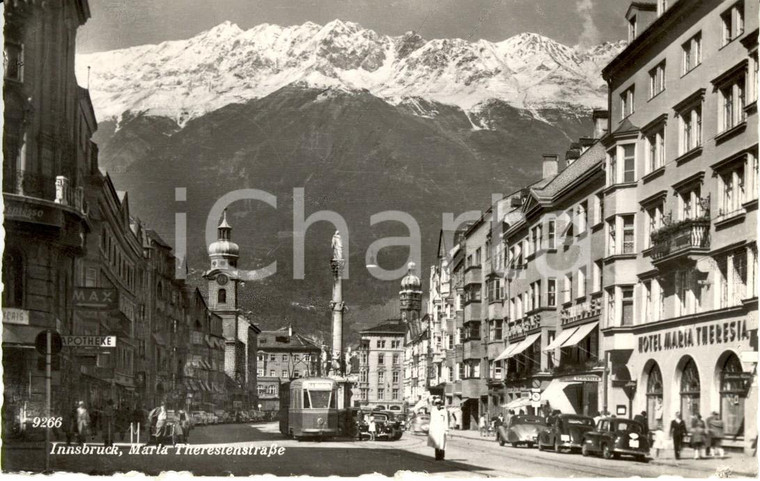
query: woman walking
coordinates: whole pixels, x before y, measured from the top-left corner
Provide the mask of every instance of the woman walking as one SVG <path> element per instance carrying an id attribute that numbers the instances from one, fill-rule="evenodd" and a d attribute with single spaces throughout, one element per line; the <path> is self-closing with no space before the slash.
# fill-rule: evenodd
<path id="1" fill-rule="evenodd" d="M 700 414 L 696 414 L 692 422 L 692 430 L 691 443 L 694 450 L 694 459 L 700 459 L 704 457 L 704 449 L 706 434 L 706 425 Z"/>
<path id="2" fill-rule="evenodd" d="M 369 421 L 368 427 L 368 431 L 370 436 L 370 441 L 375 441 L 376 439 L 376 424 L 374 416 L 370 416 Z"/>

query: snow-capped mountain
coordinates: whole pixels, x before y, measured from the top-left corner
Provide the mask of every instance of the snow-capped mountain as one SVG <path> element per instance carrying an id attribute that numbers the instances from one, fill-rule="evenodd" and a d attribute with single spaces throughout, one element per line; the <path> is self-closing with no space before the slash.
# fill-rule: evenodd
<path id="1" fill-rule="evenodd" d="M 443 39 L 426 40 L 412 32 L 396 37 L 382 35 L 353 23 L 335 20 L 323 26 L 312 23 L 287 27 L 265 24 L 244 31 L 234 24 L 225 22 L 190 39 L 77 56 L 78 78 L 85 79 L 90 66 L 90 90 L 99 120 L 118 119 L 126 110 L 173 118 L 180 124 L 227 105 L 265 97 L 287 85 L 332 89 L 348 92 L 364 91 L 395 105 L 421 100 L 456 106 L 467 112 L 476 111 L 495 98 L 518 108 L 536 111 L 547 108 L 592 108 L 605 106 L 606 87 L 600 75 L 601 68 L 624 47 L 624 42 L 602 44 L 588 49 L 567 46 L 533 33 L 520 34 L 498 43 L 483 40 Z"/>

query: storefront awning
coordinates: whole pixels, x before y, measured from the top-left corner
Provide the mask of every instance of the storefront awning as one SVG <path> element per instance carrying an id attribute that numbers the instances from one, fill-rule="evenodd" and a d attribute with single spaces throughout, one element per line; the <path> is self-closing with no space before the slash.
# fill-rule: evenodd
<path id="1" fill-rule="evenodd" d="M 582 384 L 581 382 L 572 382 L 562 381 L 558 379 L 553 379 L 541 394 L 540 401 L 542 404 L 548 402 L 551 408 L 559 410 L 563 413 L 570 414 L 577 413 L 564 391 L 565 388 L 571 385 Z"/>
<path id="2" fill-rule="evenodd" d="M 592 323 L 586 324 L 579 327 L 576 331 L 567 341 L 562 344 L 562 347 L 568 347 L 576 345 L 580 342 L 596 328 L 599 322 L 594 322 Z"/>
<path id="3" fill-rule="evenodd" d="M 562 346 L 578 329 L 577 327 L 563 330 L 547 347 L 543 349 L 544 352 L 553 350 Z"/>
<path id="4" fill-rule="evenodd" d="M 10 347 L 23 347 L 34 348 L 36 337 L 42 329 L 37 327 L 18 325 L 13 325 L 3 324 L 2 341 L 2 345 Z"/>
<path id="5" fill-rule="evenodd" d="M 509 353 L 507 357 L 512 357 L 521 353 L 527 349 L 532 346 L 535 341 L 538 340 L 542 333 L 538 332 L 527 337 L 521 342 L 517 345 L 513 351 Z"/>
<path id="6" fill-rule="evenodd" d="M 510 356 L 511 352 L 521 343 L 517 343 L 513 344 L 510 344 L 496 359 L 495 357 L 495 361 L 498 361 L 506 359 Z"/>
<path id="7" fill-rule="evenodd" d="M 501 407 L 509 409 L 515 409 L 528 406 L 532 403 L 529 397 L 522 397 L 511 401 Z"/>

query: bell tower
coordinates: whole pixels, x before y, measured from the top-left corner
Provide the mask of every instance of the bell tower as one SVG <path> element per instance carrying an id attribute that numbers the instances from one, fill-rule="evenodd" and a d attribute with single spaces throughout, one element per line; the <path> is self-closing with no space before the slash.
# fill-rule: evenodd
<path id="1" fill-rule="evenodd" d="M 218 228 L 218 239 L 209 245 L 208 252 L 210 260 L 210 269 L 206 277 L 208 281 L 209 308 L 214 311 L 235 311 L 237 307 L 237 276 L 231 273 L 236 270 L 239 256 L 239 245 L 231 241 L 231 234 L 232 228 L 227 221 L 225 210 Z"/>
<path id="2" fill-rule="evenodd" d="M 416 266 L 414 262 L 408 263 L 408 272 L 401 282 L 401 289 L 399 293 L 401 318 L 403 323 L 407 324 L 419 319 L 421 313 L 422 295 L 421 282 L 420 278 L 416 276 L 415 271 Z"/>

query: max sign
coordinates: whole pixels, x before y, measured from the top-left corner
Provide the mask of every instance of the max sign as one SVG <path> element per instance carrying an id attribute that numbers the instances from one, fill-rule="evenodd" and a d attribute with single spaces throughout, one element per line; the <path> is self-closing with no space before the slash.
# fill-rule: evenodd
<path id="1" fill-rule="evenodd" d="M 108 288 L 92 288 L 74 287 L 73 300 L 74 306 L 78 308 L 89 308 L 112 309 L 118 308 L 118 294 L 116 289 Z"/>

